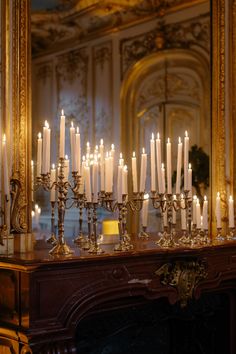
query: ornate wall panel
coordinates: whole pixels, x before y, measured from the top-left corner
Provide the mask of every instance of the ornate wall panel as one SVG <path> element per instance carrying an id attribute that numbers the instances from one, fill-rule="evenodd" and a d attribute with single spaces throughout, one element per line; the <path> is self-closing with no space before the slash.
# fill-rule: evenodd
<path id="1" fill-rule="evenodd" d="M 75 125 L 79 125 L 82 138 L 82 144 L 88 140 L 88 128 L 91 122 L 90 119 L 90 109 L 88 106 L 88 59 L 89 61 L 88 53 L 86 48 L 79 48 L 57 56 L 56 61 L 56 85 L 57 105 L 57 136 L 59 133 L 59 116 L 62 108 L 65 112 L 65 113 L 68 118 L 66 122 L 67 128 L 71 126 L 71 120 L 73 120 Z M 68 136 L 66 146 L 66 153 L 69 154 L 69 138 Z"/>
<path id="2" fill-rule="evenodd" d="M 110 41 L 101 44 L 93 48 L 93 89 L 94 87 L 93 96 L 93 113 L 95 138 L 95 142 L 98 142 L 102 137 L 107 143 L 111 144 L 113 142 L 109 141 L 111 137 L 110 133 L 112 129 L 113 105 L 112 98 L 113 100 L 113 88 L 112 65 L 113 65 L 112 58 L 112 42 Z"/>

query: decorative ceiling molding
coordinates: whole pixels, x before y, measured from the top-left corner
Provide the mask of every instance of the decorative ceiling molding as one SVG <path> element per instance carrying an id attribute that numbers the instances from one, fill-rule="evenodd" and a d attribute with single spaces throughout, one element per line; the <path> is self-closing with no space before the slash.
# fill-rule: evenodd
<path id="1" fill-rule="evenodd" d="M 32 47 L 33 55 L 39 55 L 40 53 L 52 50 L 60 50 L 67 42 L 79 43 L 90 38 L 95 35 L 98 36 L 110 31 L 144 21 L 151 18 L 164 15 L 169 12 L 175 11 L 182 7 L 192 6 L 199 3 L 205 2 L 206 0 L 119 0 L 56 0 L 52 2 L 51 6 L 43 8 L 34 6 L 34 0 L 33 0 L 32 7 L 31 23 L 32 35 Z"/>

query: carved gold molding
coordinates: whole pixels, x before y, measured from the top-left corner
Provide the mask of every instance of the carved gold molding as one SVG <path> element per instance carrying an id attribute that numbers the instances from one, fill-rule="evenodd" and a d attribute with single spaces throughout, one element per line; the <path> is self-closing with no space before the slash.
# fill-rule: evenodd
<path id="1" fill-rule="evenodd" d="M 12 76 L 10 77 L 12 90 L 9 94 L 8 100 L 12 103 L 12 117 L 13 135 L 12 139 L 13 149 L 13 153 L 12 170 L 13 178 L 19 179 L 21 183 L 21 192 L 17 203 L 23 207 L 19 209 L 18 219 L 21 226 L 20 230 L 28 233 L 31 229 L 31 185 L 30 170 L 31 148 L 31 61 L 30 26 L 30 0 L 13 0 L 8 1 L 9 5 L 12 24 L 12 35 L 10 39 L 10 49 L 12 52 Z M 13 229 L 17 233 L 18 231 Z"/>

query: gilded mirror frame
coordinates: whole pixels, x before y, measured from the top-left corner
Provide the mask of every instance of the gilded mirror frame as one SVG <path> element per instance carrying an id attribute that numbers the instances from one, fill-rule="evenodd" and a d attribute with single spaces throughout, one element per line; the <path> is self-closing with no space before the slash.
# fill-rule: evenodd
<path id="1" fill-rule="evenodd" d="M 21 232 L 29 232 L 31 228 L 31 208 L 30 195 L 31 185 L 30 170 L 31 148 L 31 57 L 30 34 L 30 0 L 6 0 L 4 4 L 5 31 L 2 40 L 4 47 L 2 55 L 2 62 L 5 63 L 5 74 L 3 78 L 3 90 L 2 95 L 4 104 L 3 124 L 7 129 L 7 124 L 9 112 L 8 106 L 12 104 L 12 129 L 13 155 L 13 174 L 19 178 L 22 184 L 19 202 L 18 213 L 18 218 Z M 225 55 L 226 31 L 225 11 L 227 1 L 223 0 L 213 0 L 212 5 L 212 99 L 212 128 L 211 183 L 212 206 L 211 210 L 214 210 L 214 196 L 218 190 L 226 195 L 227 190 L 233 191 L 233 165 L 234 157 L 232 152 L 233 142 L 233 134 L 226 137 L 225 120 L 226 103 L 225 98 L 226 77 L 225 68 L 226 53 Z M 235 40 L 235 24 L 236 20 L 235 1 L 229 0 L 229 4 L 233 5 L 233 11 L 230 11 L 232 36 Z M 226 147 L 226 138 L 229 142 L 230 152 L 230 157 L 228 178 L 226 178 L 226 165 L 225 161 Z M 128 137 L 125 127 L 125 122 L 123 120 L 122 127 L 121 145 L 125 147 L 125 142 Z M 232 118 L 233 106 L 229 110 L 227 125 L 233 129 L 233 116 Z M 226 57 L 234 58 L 235 48 L 235 44 L 229 46 L 229 52 Z M 228 83 L 234 93 L 235 89 L 235 79 Z M 234 73 L 236 68 L 235 59 L 231 66 Z"/>

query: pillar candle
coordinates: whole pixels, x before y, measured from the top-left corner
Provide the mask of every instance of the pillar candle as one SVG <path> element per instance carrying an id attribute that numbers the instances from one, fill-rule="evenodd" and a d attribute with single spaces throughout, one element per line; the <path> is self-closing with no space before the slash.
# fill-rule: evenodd
<path id="1" fill-rule="evenodd" d="M 60 124 L 60 133 L 59 150 L 59 158 L 64 158 L 65 154 L 65 119 L 64 110 L 61 111 Z"/>
<path id="2" fill-rule="evenodd" d="M 64 177 L 67 182 L 69 178 L 69 160 L 67 155 L 65 156 L 64 165 Z"/>
<path id="3" fill-rule="evenodd" d="M 191 163 L 189 163 L 188 172 L 188 185 L 189 195 L 187 196 L 192 197 L 192 170 Z"/>
<path id="4" fill-rule="evenodd" d="M 34 162 L 35 161 L 31 160 L 31 201 L 34 201 Z"/>
<path id="5" fill-rule="evenodd" d="M 75 137 L 75 171 L 79 172 L 78 173 L 78 175 L 81 175 L 81 147 L 80 136 L 79 127 L 77 127 Z"/>
<path id="6" fill-rule="evenodd" d="M 197 196 L 195 195 L 193 196 L 192 209 L 192 216 L 193 224 L 196 225 L 196 210 Z"/>
<path id="7" fill-rule="evenodd" d="M 76 155 L 77 151 L 76 153 L 75 138 L 75 128 L 73 124 L 73 120 L 71 123 L 70 132 L 70 137 L 71 153 L 71 164 L 72 172 L 73 172 L 77 171 L 76 166 Z"/>
<path id="8" fill-rule="evenodd" d="M 189 139 L 187 131 L 185 132 L 184 145 L 184 189 L 185 191 L 188 190 L 188 173 L 189 155 Z"/>
<path id="9" fill-rule="evenodd" d="M 93 173 L 92 177 L 93 187 L 93 202 L 96 203 L 98 202 L 98 162 L 96 158 L 95 158 L 93 162 L 93 168 L 92 173 Z"/>
<path id="10" fill-rule="evenodd" d="M 201 229 L 201 211 L 200 206 L 199 199 L 197 199 L 196 206 L 196 225 L 197 229 Z"/>
<path id="11" fill-rule="evenodd" d="M 37 146 L 37 177 L 40 177 L 42 169 L 42 137 L 41 133 L 38 133 Z"/>
<path id="12" fill-rule="evenodd" d="M 7 149 L 6 140 L 6 136 L 4 133 L 2 140 L 2 159 L 3 165 L 2 163 L 3 168 L 4 174 L 3 173 L 4 178 L 3 182 L 4 186 L 4 195 L 7 196 L 7 200 L 8 200 L 10 192 L 9 179 L 8 161 L 7 156 Z"/>
<path id="13" fill-rule="evenodd" d="M 203 230 L 208 230 L 208 203 L 207 198 L 208 197 L 204 196 L 203 209 L 202 217 L 203 221 L 202 219 L 203 226 Z"/>
<path id="14" fill-rule="evenodd" d="M 166 189 L 165 184 L 165 168 L 163 163 L 162 162 L 161 169 L 161 185 L 162 189 L 160 193 L 164 194 Z"/>
<path id="15" fill-rule="evenodd" d="M 167 152 L 167 156 L 166 154 L 167 160 L 166 159 L 167 164 L 167 194 L 172 194 L 172 174 L 171 157 L 171 143 L 169 138 L 168 138 L 166 146 Z"/>
<path id="16" fill-rule="evenodd" d="M 50 196 L 50 200 L 51 202 L 55 202 L 56 200 L 56 187 L 54 183 L 55 181 L 56 183 L 56 171 L 55 164 L 52 164 L 52 166 L 50 174 L 50 183 L 51 187 Z"/>
<path id="17" fill-rule="evenodd" d="M 86 164 L 84 168 L 85 178 L 85 193 L 87 202 L 91 202 L 92 201 L 91 196 L 91 186 L 90 171 L 90 167 L 88 163 L 88 161 L 86 161 Z"/>
<path id="18" fill-rule="evenodd" d="M 229 198 L 228 204 L 228 208 L 229 222 L 229 228 L 233 228 L 235 227 L 234 216 L 234 201 L 231 195 Z"/>
<path id="19" fill-rule="evenodd" d="M 159 193 L 162 193 L 163 189 L 162 182 L 162 177 L 161 166 L 162 168 L 161 161 L 161 141 L 159 133 L 157 133 L 156 145 L 156 149 L 157 169 L 157 173 L 158 185 Z"/>
<path id="20" fill-rule="evenodd" d="M 147 227 L 148 217 L 148 212 L 149 200 L 149 196 L 150 195 L 146 194 L 145 193 L 144 198 L 142 210 L 142 225 L 143 227 Z"/>
<path id="21" fill-rule="evenodd" d="M 123 167 L 120 163 L 118 166 L 117 186 L 117 201 L 120 205 L 122 202 L 122 181 Z"/>
<path id="22" fill-rule="evenodd" d="M 150 150 L 151 168 L 151 191 L 156 191 L 156 171 L 155 154 L 155 144 L 154 135 L 152 132 L 152 137 L 150 141 Z"/>
<path id="23" fill-rule="evenodd" d="M 147 153 L 146 155 L 145 150 L 144 147 L 141 156 L 141 161 L 140 178 L 140 192 L 144 192 L 145 190 L 146 181 L 147 161 Z"/>
<path id="24" fill-rule="evenodd" d="M 122 175 L 122 195 L 127 195 L 128 193 L 128 169 L 126 164 L 123 168 Z"/>
<path id="25" fill-rule="evenodd" d="M 178 145 L 177 162 L 177 167 L 176 184 L 176 193 L 177 195 L 180 194 L 181 182 L 181 176 L 182 160 L 182 144 L 180 136 L 179 139 Z"/>
<path id="26" fill-rule="evenodd" d="M 137 193 L 138 191 L 137 173 L 137 163 L 136 159 L 135 152 L 133 152 L 132 163 L 132 173 L 133 189 L 133 193 Z"/>
<path id="27" fill-rule="evenodd" d="M 221 228 L 222 227 L 221 220 L 221 207 L 220 194 L 221 193 L 217 192 L 216 203 L 216 207 L 215 211 L 216 219 L 217 228 Z"/>
<path id="28" fill-rule="evenodd" d="M 182 230 L 186 230 L 187 228 L 186 213 L 186 209 L 181 209 L 181 228 Z M 183 196 L 181 196 L 181 207 L 184 208 L 185 204 L 185 202 L 183 198 Z"/>

